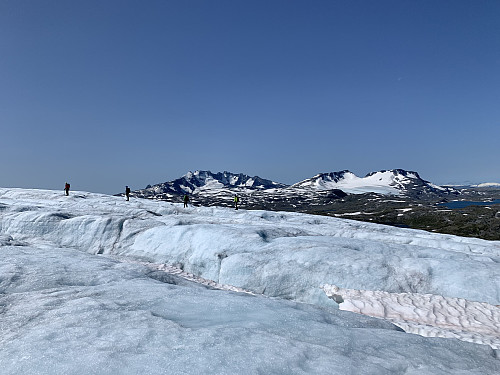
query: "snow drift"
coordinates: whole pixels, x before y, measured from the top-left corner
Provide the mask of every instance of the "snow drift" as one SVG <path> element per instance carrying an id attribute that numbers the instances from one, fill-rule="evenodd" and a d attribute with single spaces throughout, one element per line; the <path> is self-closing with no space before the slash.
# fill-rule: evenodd
<path id="1" fill-rule="evenodd" d="M 459 298 L 448 298 L 437 295 L 412 293 L 391 293 L 380 291 L 365 291 L 339 288 L 332 285 L 322 286 L 328 296 L 340 303 L 340 310 L 356 312 L 364 315 L 382 318 L 390 321 L 402 328 L 405 332 L 414 333 L 429 337 L 452 337 L 467 341 L 487 344 L 496 349 L 500 349 L 500 306 L 495 306 L 485 303 L 474 302 Z"/>

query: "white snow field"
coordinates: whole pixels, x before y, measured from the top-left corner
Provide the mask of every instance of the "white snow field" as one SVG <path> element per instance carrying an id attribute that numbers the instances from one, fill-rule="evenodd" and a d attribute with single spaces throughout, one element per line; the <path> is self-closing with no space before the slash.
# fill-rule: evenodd
<path id="1" fill-rule="evenodd" d="M 397 195 L 401 194 L 400 186 L 409 184 L 412 178 L 418 178 L 415 174 L 409 173 L 408 177 L 397 174 L 392 171 L 380 171 L 364 177 L 357 177 L 354 173 L 347 171 L 339 181 L 328 179 L 325 180 L 316 178 L 320 175 L 296 184 L 293 186 L 300 187 L 307 187 L 319 190 L 325 190 L 340 189 L 349 194 L 362 194 L 370 192 L 387 195 Z M 437 188 L 441 187 L 432 185 Z"/>
<path id="2" fill-rule="evenodd" d="M 289 213 L 189 207 L 162 202 L 137 200 L 73 191 L 68 198 L 62 192 L 0 188 L 0 374 L 495 374 L 500 373 L 499 351 L 494 349 L 499 335 L 497 306 L 500 302 L 500 242 L 448 236 L 334 218 Z M 345 295 L 341 308 L 348 302 L 346 289 L 359 290 L 358 313 L 373 313 L 382 301 L 390 308 L 412 310 L 397 299 L 372 297 L 379 292 L 410 294 L 417 305 L 421 294 L 441 295 L 445 300 L 462 299 L 472 306 L 478 301 L 487 319 L 457 318 L 475 327 L 473 340 L 486 345 L 445 338 L 428 338 L 403 332 L 389 321 L 413 332 L 436 330 L 441 321 L 424 311 L 421 319 L 377 313 L 378 319 L 339 310 L 337 303 L 326 295 L 327 284 L 336 285 Z M 469 312 L 435 307 L 434 316 Z M 470 340 L 466 333 L 452 336 Z M 375 309 L 367 309 L 372 298 Z"/>

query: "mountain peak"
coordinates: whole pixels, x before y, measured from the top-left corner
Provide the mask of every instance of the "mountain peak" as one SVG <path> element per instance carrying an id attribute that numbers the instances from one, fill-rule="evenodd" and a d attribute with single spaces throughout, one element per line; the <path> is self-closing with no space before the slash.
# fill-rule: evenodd
<path id="1" fill-rule="evenodd" d="M 236 174 L 228 171 L 214 173 L 210 171 L 198 170 L 194 172 L 190 171 L 181 177 L 175 180 L 150 186 L 141 192 L 148 190 L 158 194 L 175 195 L 192 194 L 196 191 L 201 191 L 227 189 L 262 190 L 287 187 L 287 185 L 264 179 L 257 176 L 251 176 L 241 173 Z"/>
<path id="2" fill-rule="evenodd" d="M 422 179 L 417 172 L 400 169 L 394 169 L 390 170 L 383 170 L 369 173 L 364 177 L 359 177 L 348 170 L 339 171 L 339 172 L 322 173 L 293 185 L 291 187 L 302 188 L 307 188 L 320 191 L 338 189 L 351 194 L 375 193 L 387 195 L 417 195 L 429 193 L 434 193 L 451 192 L 450 188 L 444 188 L 430 183 Z"/>
<path id="3" fill-rule="evenodd" d="M 382 174 L 389 173 L 394 175 L 395 176 L 401 176 L 414 179 L 420 179 L 421 181 L 421 178 L 417 172 L 413 171 L 409 171 L 402 169 L 394 169 L 390 170 L 383 170 L 375 172 L 368 173 L 365 177 L 369 177 L 376 174 Z"/>

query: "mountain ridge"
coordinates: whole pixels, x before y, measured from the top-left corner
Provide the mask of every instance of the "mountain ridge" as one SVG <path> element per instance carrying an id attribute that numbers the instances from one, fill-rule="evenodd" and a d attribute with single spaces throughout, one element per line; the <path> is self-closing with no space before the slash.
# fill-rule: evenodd
<path id="1" fill-rule="evenodd" d="M 143 194 L 147 195 L 156 194 L 177 195 L 192 194 L 208 190 L 228 189 L 245 190 L 258 190 L 286 188 L 288 185 L 279 183 L 256 176 L 251 176 L 241 173 L 232 173 L 227 171 L 214 173 L 210 171 L 198 170 L 194 172 L 189 172 L 177 179 L 153 185 L 149 185 L 144 189 L 139 190 L 132 192 L 135 194 Z"/>
<path id="2" fill-rule="evenodd" d="M 189 172 L 177 179 L 153 185 L 148 185 L 145 189 L 135 190 L 131 195 L 140 198 L 159 200 L 174 202 L 180 202 L 185 194 L 189 194 L 192 204 L 207 206 L 231 206 L 233 202 L 232 196 L 238 195 L 246 208 L 281 209 L 285 207 L 292 209 L 310 206 L 321 207 L 348 196 L 362 196 L 368 194 L 373 194 L 381 196 L 395 196 L 415 199 L 438 198 L 443 198 L 453 194 L 459 194 L 458 190 L 450 187 L 440 187 L 422 179 L 417 172 L 399 169 L 369 172 L 365 177 L 359 177 L 348 170 L 344 170 L 336 172 L 320 173 L 310 178 L 291 185 L 281 183 L 255 176 L 250 176 L 242 173 L 201 171 Z"/>
<path id="3" fill-rule="evenodd" d="M 368 173 L 365 177 L 359 177 L 348 170 L 338 172 L 320 173 L 313 177 L 292 185 L 292 187 L 296 187 L 309 188 L 317 190 L 323 190 L 340 189 L 350 194 L 355 194 L 374 193 L 386 195 L 405 195 L 410 196 L 424 194 L 433 194 L 437 195 L 456 192 L 456 189 L 449 187 L 444 187 L 433 184 L 429 181 L 423 180 L 417 172 L 400 169 L 394 169 L 390 170 L 383 170 Z"/>
<path id="4" fill-rule="evenodd" d="M 255 176 L 251 176 L 241 173 L 234 173 L 226 171 L 214 173 L 210 171 L 197 170 L 193 172 L 189 172 L 177 179 L 153 185 L 149 185 L 144 189 L 134 191 L 135 194 L 168 194 L 175 195 L 194 194 L 210 190 L 232 190 L 239 192 L 264 191 L 268 190 L 285 189 L 289 191 L 293 189 L 305 189 L 317 191 L 341 190 L 349 194 L 375 193 L 387 195 L 397 195 L 415 193 L 449 193 L 457 190 L 453 188 L 438 186 L 421 178 L 417 172 L 399 169 L 370 172 L 364 177 L 359 177 L 349 170 L 321 173 L 291 185 L 281 183 Z"/>

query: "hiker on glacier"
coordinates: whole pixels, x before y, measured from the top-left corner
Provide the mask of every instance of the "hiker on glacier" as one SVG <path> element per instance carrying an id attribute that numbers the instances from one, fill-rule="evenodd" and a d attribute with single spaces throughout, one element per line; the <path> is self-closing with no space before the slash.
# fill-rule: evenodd
<path id="1" fill-rule="evenodd" d="M 126 186 L 125 192 L 126 196 L 126 200 L 129 201 L 130 194 L 131 190 L 129 187 L 130 186 Z"/>
<path id="2" fill-rule="evenodd" d="M 65 190 L 65 195 L 68 196 L 69 196 L 70 185 L 67 181 L 65 184 L 64 192 Z"/>
<path id="3" fill-rule="evenodd" d="M 235 194 L 234 198 L 234 202 L 235 210 L 238 210 L 239 197 Z"/>
<path id="4" fill-rule="evenodd" d="M 184 208 L 187 208 L 188 206 L 189 198 L 187 194 L 185 194 L 183 200 L 184 204 Z"/>

